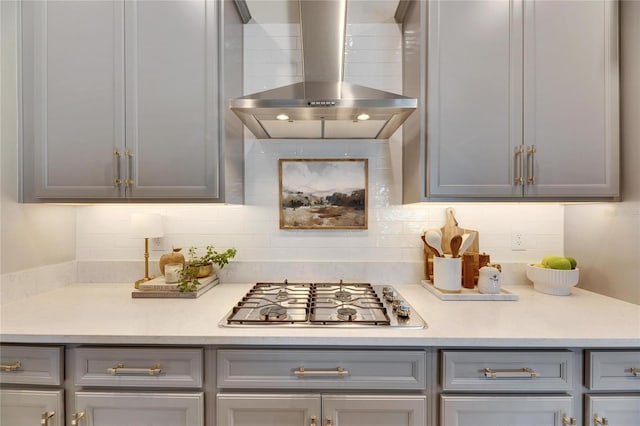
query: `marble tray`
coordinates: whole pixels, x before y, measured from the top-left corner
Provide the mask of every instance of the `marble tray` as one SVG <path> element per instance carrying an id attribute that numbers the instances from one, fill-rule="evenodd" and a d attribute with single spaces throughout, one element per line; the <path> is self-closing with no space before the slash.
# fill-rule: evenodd
<path id="1" fill-rule="evenodd" d="M 480 293 L 476 287 L 473 289 L 462 288 L 460 293 L 450 293 L 442 291 L 436 287 L 428 280 L 422 280 L 420 284 L 441 300 L 455 300 L 460 301 L 464 300 L 475 301 L 516 301 L 519 299 L 519 295 L 502 288 L 498 294 L 486 294 Z"/>

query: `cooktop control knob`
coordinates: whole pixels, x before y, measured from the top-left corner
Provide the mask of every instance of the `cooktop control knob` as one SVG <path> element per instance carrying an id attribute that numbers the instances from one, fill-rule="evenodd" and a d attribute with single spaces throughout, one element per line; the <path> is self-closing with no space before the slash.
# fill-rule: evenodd
<path id="1" fill-rule="evenodd" d="M 401 318 L 409 318 L 410 314 L 410 307 L 403 302 L 403 303 L 398 306 L 396 312 L 397 316 Z"/>
<path id="2" fill-rule="evenodd" d="M 403 302 L 399 297 L 393 297 L 392 303 L 392 307 L 393 311 L 396 311 L 401 304 L 404 304 L 404 300 Z"/>

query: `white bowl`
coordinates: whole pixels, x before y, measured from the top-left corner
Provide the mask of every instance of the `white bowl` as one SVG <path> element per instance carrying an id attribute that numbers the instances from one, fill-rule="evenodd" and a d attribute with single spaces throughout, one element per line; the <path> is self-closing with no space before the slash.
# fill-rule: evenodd
<path id="1" fill-rule="evenodd" d="M 577 284 L 579 279 L 579 268 L 571 270 L 560 270 L 543 268 L 528 264 L 526 272 L 528 278 L 533 282 L 535 290 L 544 293 L 554 295 L 571 295 L 571 288 Z"/>

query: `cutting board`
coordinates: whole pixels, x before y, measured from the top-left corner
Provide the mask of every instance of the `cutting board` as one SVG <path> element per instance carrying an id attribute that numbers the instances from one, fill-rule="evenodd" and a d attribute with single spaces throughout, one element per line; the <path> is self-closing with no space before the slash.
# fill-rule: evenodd
<path id="1" fill-rule="evenodd" d="M 466 233 L 474 233 L 475 237 L 471 245 L 466 251 L 466 253 L 479 253 L 479 234 L 477 230 L 467 229 L 460 227 L 455 217 L 455 212 L 453 208 L 450 207 L 445 210 L 446 218 L 445 225 L 441 228 L 442 236 L 442 248 L 444 253 L 451 253 L 450 242 L 451 238 L 455 235 L 462 235 Z"/>

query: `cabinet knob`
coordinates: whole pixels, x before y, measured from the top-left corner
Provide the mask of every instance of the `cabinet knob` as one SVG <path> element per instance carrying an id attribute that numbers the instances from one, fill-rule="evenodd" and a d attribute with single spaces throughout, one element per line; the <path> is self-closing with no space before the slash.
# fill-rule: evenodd
<path id="1" fill-rule="evenodd" d="M 332 426 L 332 421 L 331 417 L 326 417 L 325 420 L 325 426 Z"/>
<path id="2" fill-rule="evenodd" d="M 562 424 L 564 425 L 577 426 L 577 423 L 575 418 L 564 415 L 562 419 Z"/>
<path id="3" fill-rule="evenodd" d="M 310 417 L 310 421 L 309 425 L 311 426 L 315 426 L 317 425 L 316 420 L 316 416 L 312 416 Z"/>

